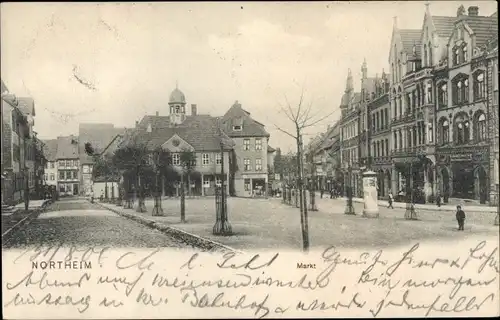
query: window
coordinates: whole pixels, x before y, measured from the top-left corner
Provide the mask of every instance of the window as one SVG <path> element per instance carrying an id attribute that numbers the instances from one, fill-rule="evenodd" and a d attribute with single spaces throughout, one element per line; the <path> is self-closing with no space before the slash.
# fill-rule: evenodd
<path id="1" fill-rule="evenodd" d="M 210 186 L 210 184 L 211 182 L 209 178 L 205 180 L 204 179 L 203 187 L 205 188 L 209 188 Z"/>
<path id="2" fill-rule="evenodd" d="M 210 161 L 209 154 L 207 153 L 203 153 L 202 156 L 202 165 L 209 165 Z"/>
<path id="3" fill-rule="evenodd" d="M 250 159 L 244 159 L 244 171 L 250 171 L 251 169 L 251 164 Z"/>
<path id="4" fill-rule="evenodd" d="M 222 180 L 220 178 L 216 178 L 215 183 L 216 186 L 221 187 L 222 185 Z"/>
<path id="5" fill-rule="evenodd" d="M 432 123 L 428 123 L 428 142 L 431 143 L 433 142 L 433 128 Z"/>
<path id="6" fill-rule="evenodd" d="M 449 124 L 448 120 L 444 119 L 441 123 L 441 138 L 442 144 L 446 144 L 449 143 Z"/>
<path id="7" fill-rule="evenodd" d="M 438 87 L 438 101 L 439 107 L 446 107 L 447 105 L 448 98 L 447 85 L 445 82 Z"/>
<path id="8" fill-rule="evenodd" d="M 482 72 L 480 72 L 476 74 L 474 80 L 474 100 L 478 100 L 486 98 L 485 97 L 485 92 L 484 87 L 485 89 L 484 80 L 484 73 Z"/>
<path id="9" fill-rule="evenodd" d="M 78 176 L 77 171 L 73 171 L 73 179 L 76 180 L 78 179 Z"/>
<path id="10" fill-rule="evenodd" d="M 464 46 L 462 48 L 463 55 L 463 59 L 462 62 L 467 62 L 468 58 L 467 50 L 467 46 L 465 43 Z"/>
<path id="11" fill-rule="evenodd" d="M 50 168 L 53 169 L 54 169 L 55 165 L 55 163 L 54 162 L 50 162 Z"/>
<path id="12" fill-rule="evenodd" d="M 251 188 L 250 179 L 244 179 L 244 187 L 245 191 L 251 191 Z"/>
<path id="13" fill-rule="evenodd" d="M 467 119 L 462 116 L 460 116 L 456 118 L 455 123 L 455 139 L 454 139 L 457 144 L 464 144 L 468 142 L 469 140 L 470 134 L 469 136 L 470 127 L 468 119 Z"/>
<path id="14" fill-rule="evenodd" d="M 180 157 L 179 153 L 173 153 L 172 156 L 172 164 L 177 166 L 180 165 Z"/>
<path id="15" fill-rule="evenodd" d="M 385 139 L 385 155 L 388 156 L 389 154 L 389 140 L 387 139 Z"/>
<path id="16" fill-rule="evenodd" d="M 59 160 L 58 162 L 58 166 L 61 168 L 65 167 L 65 161 L 63 160 Z"/>
<path id="17" fill-rule="evenodd" d="M 429 52 L 429 62 L 428 66 L 432 66 L 433 64 L 433 60 L 432 45 L 430 41 L 428 46 Z"/>
<path id="18" fill-rule="evenodd" d="M 476 140 L 479 141 L 485 141 L 486 139 L 486 119 L 484 114 L 482 113 L 477 117 L 476 130 Z"/>
<path id="19" fill-rule="evenodd" d="M 241 131 L 242 130 L 242 126 L 240 125 L 234 125 L 233 127 L 233 131 Z"/>
<path id="20" fill-rule="evenodd" d="M 65 193 L 66 192 L 65 187 L 64 183 L 63 185 L 62 183 L 59 188 L 59 190 L 61 193 Z"/>
<path id="21" fill-rule="evenodd" d="M 429 83 L 427 83 L 426 86 L 426 102 L 427 104 L 431 104 L 432 102 L 432 85 Z"/>
<path id="22" fill-rule="evenodd" d="M 89 172 L 89 167 L 88 165 L 84 165 L 82 169 L 82 170 L 84 174 L 88 174 Z"/>
<path id="23" fill-rule="evenodd" d="M 44 176 L 44 180 L 47 181 L 48 181 L 48 173 L 45 173 Z"/>
<path id="24" fill-rule="evenodd" d="M 462 102 L 463 100 L 466 104 L 469 100 L 469 83 L 468 79 L 466 79 L 462 82 L 464 82 L 464 86 L 462 91 L 463 97 Z"/>
<path id="25" fill-rule="evenodd" d="M 262 150 L 262 139 L 258 138 L 256 138 L 255 143 L 255 150 Z"/>
<path id="26" fill-rule="evenodd" d="M 469 87 L 468 79 L 466 78 L 462 78 L 460 79 L 455 81 L 453 91 L 453 99 L 454 104 L 458 104 L 467 103 L 469 100 L 469 93 L 468 91 Z"/>
<path id="27" fill-rule="evenodd" d="M 453 61 L 456 66 L 457 65 L 460 63 L 460 52 L 459 48 L 457 48 L 454 50 L 454 54 Z"/>
<path id="28" fill-rule="evenodd" d="M 59 176 L 58 179 L 60 180 L 64 180 L 65 178 L 65 173 L 64 171 L 60 171 L 58 172 Z"/>
<path id="29" fill-rule="evenodd" d="M 45 165 L 45 169 L 48 169 L 48 163 L 46 161 Z"/>
<path id="30" fill-rule="evenodd" d="M 243 142 L 243 150 L 250 150 L 250 139 L 244 139 Z"/>
<path id="31" fill-rule="evenodd" d="M 56 174 L 52 173 L 50 175 L 50 181 L 54 181 L 55 179 L 55 175 Z"/>
<path id="32" fill-rule="evenodd" d="M 255 170 L 258 171 L 262 171 L 262 159 L 256 159 L 255 162 Z"/>
<path id="33" fill-rule="evenodd" d="M 65 164 L 66 162 L 66 167 L 72 167 L 73 165 L 71 160 L 66 160 Z"/>
<path id="34" fill-rule="evenodd" d="M 221 155 L 220 153 L 216 153 L 216 157 L 215 155 L 216 160 L 216 164 L 219 165 L 222 163 L 221 158 L 222 160 Z"/>
<path id="35" fill-rule="evenodd" d="M 398 139 L 397 134 L 395 131 L 393 135 L 394 137 L 393 136 L 394 142 L 394 149 L 398 149 Z"/>

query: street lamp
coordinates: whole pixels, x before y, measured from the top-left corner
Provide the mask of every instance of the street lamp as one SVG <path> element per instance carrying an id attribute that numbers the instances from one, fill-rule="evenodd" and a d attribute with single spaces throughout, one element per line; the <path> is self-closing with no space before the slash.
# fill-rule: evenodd
<path id="1" fill-rule="evenodd" d="M 355 215 L 355 211 L 353 206 L 353 202 L 352 181 L 352 167 L 351 165 L 348 161 L 345 166 L 347 170 L 348 178 L 348 186 L 346 187 L 347 195 L 347 201 L 345 211 L 344 213 L 348 215 Z"/>
<path id="2" fill-rule="evenodd" d="M 232 229 L 230 224 L 228 220 L 227 203 L 226 194 L 226 185 L 224 167 L 224 147 L 222 137 L 222 129 L 221 132 L 220 150 L 221 158 L 221 186 L 219 187 L 216 186 L 216 220 L 215 224 L 213 228 L 213 235 L 219 235 L 226 236 L 232 234 Z"/>
<path id="3" fill-rule="evenodd" d="M 413 187 L 414 179 L 413 177 L 414 173 L 413 157 L 410 161 L 409 171 L 408 178 L 406 182 L 406 201 L 405 220 L 418 220 L 417 212 L 416 212 L 414 204 L 414 185 Z M 421 165 L 425 165 L 424 160 L 425 162 L 425 155 L 419 154 L 417 157 L 417 166 L 419 170 Z M 425 169 L 424 172 L 425 175 Z"/>

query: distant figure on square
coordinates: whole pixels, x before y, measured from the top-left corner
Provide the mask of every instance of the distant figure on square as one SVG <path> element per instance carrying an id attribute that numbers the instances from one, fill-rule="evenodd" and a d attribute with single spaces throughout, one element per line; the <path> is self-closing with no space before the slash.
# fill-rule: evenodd
<path id="1" fill-rule="evenodd" d="M 325 189 L 321 188 L 320 193 L 320 198 L 322 199 L 324 194 L 324 190 Z"/>
<path id="2" fill-rule="evenodd" d="M 465 213 L 462 209 L 460 205 L 457 205 L 456 217 L 458 224 L 458 229 L 459 231 L 463 231 L 464 229 L 465 217 Z"/>
<path id="3" fill-rule="evenodd" d="M 393 195 L 391 191 L 389 191 L 388 198 L 388 208 L 390 208 L 394 209 L 393 204 Z"/>
<path id="4" fill-rule="evenodd" d="M 437 208 L 438 207 L 442 206 L 441 205 L 441 196 L 438 192 L 436 199 Z"/>

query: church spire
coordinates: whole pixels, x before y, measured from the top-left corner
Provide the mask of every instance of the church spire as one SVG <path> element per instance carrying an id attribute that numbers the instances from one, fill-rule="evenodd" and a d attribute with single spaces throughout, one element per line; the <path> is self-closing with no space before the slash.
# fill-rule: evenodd
<path id="1" fill-rule="evenodd" d="M 348 69 L 348 74 L 346 82 L 346 92 L 351 92 L 353 89 L 353 80 L 352 76 L 351 69 Z"/>
<path id="2" fill-rule="evenodd" d="M 361 68 L 362 74 L 362 79 L 366 79 L 367 77 L 367 64 L 366 59 L 365 57 Z"/>

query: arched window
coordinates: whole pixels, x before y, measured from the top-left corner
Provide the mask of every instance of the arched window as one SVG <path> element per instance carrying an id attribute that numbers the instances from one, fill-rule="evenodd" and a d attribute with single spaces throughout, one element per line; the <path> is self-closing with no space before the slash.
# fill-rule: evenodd
<path id="1" fill-rule="evenodd" d="M 409 92 L 406 96 L 406 114 L 410 114 L 411 112 L 412 107 L 411 102 L 411 93 Z"/>
<path id="2" fill-rule="evenodd" d="M 175 108 L 175 113 L 180 113 L 180 107 L 178 104 Z"/>
<path id="3" fill-rule="evenodd" d="M 455 65 L 459 64 L 460 62 L 460 52 L 459 48 L 456 48 L 454 51 L 454 56 L 453 60 Z"/>
<path id="4" fill-rule="evenodd" d="M 424 45 L 424 50 L 423 48 L 424 53 L 424 57 L 423 62 L 424 62 L 425 66 L 429 66 L 428 61 L 427 45 L 425 43 Z"/>
<path id="5" fill-rule="evenodd" d="M 427 65 L 431 66 L 433 65 L 433 61 L 432 46 L 431 42 L 430 41 L 428 45 L 429 53 L 429 64 Z"/>
<path id="6" fill-rule="evenodd" d="M 442 144 L 448 144 L 449 142 L 449 123 L 447 119 L 444 119 L 441 123 L 441 138 Z"/>
<path id="7" fill-rule="evenodd" d="M 377 112 L 375 116 L 376 116 L 376 131 L 380 130 L 380 122 L 379 113 Z"/>
<path id="8" fill-rule="evenodd" d="M 455 124 L 454 128 L 455 134 L 455 142 L 458 144 L 464 144 L 468 142 L 469 141 L 470 133 L 470 125 L 468 119 L 464 118 L 464 116 L 460 116 L 455 119 Z"/>
<path id="9" fill-rule="evenodd" d="M 462 82 L 464 82 L 463 93 L 463 101 L 467 103 L 469 100 L 469 81 L 470 80 L 466 79 Z"/>
<path id="10" fill-rule="evenodd" d="M 481 113 L 477 118 L 475 126 L 476 130 L 476 140 L 479 141 L 485 141 L 486 139 L 486 118 L 484 113 Z"/>
<path id="11" fill-rule="evenodd" d="M 400 149 L 404 148 L 403 147 L 402 133 L 400 129 L 398 132 L 399 150 Z"/>
<path id="12" fill-rule="evenodd" d="M 445 82 L 438 86 L 438 101 L 439 107 L 447 107 L 448 97 L 447 87 L 447 83 Z"/>
<path id="13" fill-rule="evenodd" d="M 398 60 L 398 82 L 401 79 L 402 75 L 402 67 L 401 62 L 402 61 Z"/>
<path id="14" fill-rule="evenodd" d="M 398 137 L 397 132 L 395 132 L 393 133 L 394 145 L 394 149 L 398 149 Z"/>
<path id="15" fill-rule="evenodd" d="M 483 72 L 479 72 L 475 74 L 474 81 L 474 89 L 473 87 L 474 93 L 474 100 L 478 100 L 486 98 L 485 97 L 485 92 L 484 87 L 485 89 L 484 80 L 484 74 Z"/>
<path id="16" fill-rule="evenodd" d="M 427 83 L 426 86 L 426 102 L 427 104 L 431 104 L 432 102 L 432 87 L 431 83 Z"/>
<path id="17" fill-rule="evenodd" d="M 463 56 L 463 60 L 462 60 L 463 62 L 467 62 L 468 58 L 467 49 L 467 44 L 464 44 L 462 48 Z"/>
<path id="18" fill-rule="evenodd" d="M 376 143 L 377 148 L 376 155 L 378 157 L 380 157 L 380 143 L 378 140 Z"/>
<path id="19" fill-rule="evenodd" d="M 416 91 L 416 105 L 419 106 L 421 105 L 420 98 L 421 92 L 420 87 L 421 86 L 417 84 Z"/>
<path id="20" fill-rule="evenodd" d="M 389 156 L 389 140 L 387 139 L 385 139 L 385 152 L 386 156 Z"/>
<path id="21" fill-rule="evenodd" d="M 384 140 L 381 140 L 381 155 L 382 157 L 385 156 L 385 153 Z"/>

